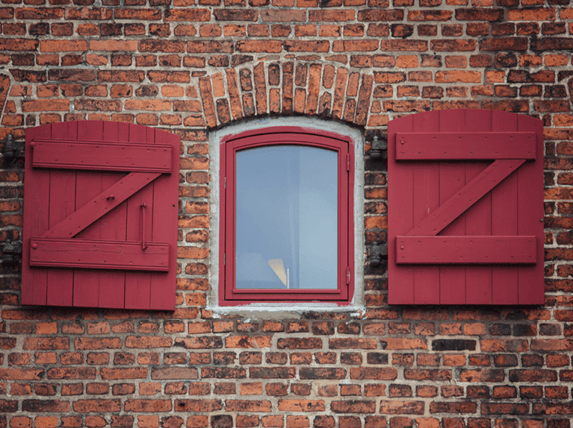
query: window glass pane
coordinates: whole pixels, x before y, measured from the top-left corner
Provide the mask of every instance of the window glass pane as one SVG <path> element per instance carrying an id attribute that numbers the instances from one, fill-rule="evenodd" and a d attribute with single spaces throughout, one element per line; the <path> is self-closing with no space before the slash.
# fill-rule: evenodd
<path id="1" fill-rule="evenodd" d="M 330 150 L 306 146 L 285 145 L 281 146 L 270 146 L 239 151 L 236 156 L 236 289 L 337 289 L 338 224 L 337 152 Z"/>

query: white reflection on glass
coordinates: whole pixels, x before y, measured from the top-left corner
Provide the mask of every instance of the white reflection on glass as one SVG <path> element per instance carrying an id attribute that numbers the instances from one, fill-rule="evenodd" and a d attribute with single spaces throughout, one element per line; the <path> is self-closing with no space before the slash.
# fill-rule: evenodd
<path id="1" fill-rule="evenodd" d="M 282 146 L 269 146 L 239 151 L 236 156 L 236 288 L 244 289 L 337 289 L 337 253 L 338 247 L 337 206 L 337 168 L 338 160 L 336 151 L 306 146 L 286 145 Z"/>

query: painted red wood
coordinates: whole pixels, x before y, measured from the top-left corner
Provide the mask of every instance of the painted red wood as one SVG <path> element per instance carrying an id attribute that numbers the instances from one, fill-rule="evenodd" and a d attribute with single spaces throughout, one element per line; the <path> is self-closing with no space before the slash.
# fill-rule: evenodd
<path id="1" fill-rule="evenodd" d="M 491 267 L 485 266 L 472 265 L 465 267 L 465 277 L 459 281 L 451 282 L 443 287 L 444 291 L 441 297 L 444 303 L 455 304 L 463 304 L 467 301 L 477 304 L 490 304 L 492 288 Z M 491 192 L 485 195 L 463 214 L 465 221 L 465 235 L 472 236 L 486 236 L 491 235 Z M 480 132 L 491 128 L 492 112 L 485 110 L 477 110 L 473 112 L 469 123 L 465 119 L 465 111 L 459 110 L 455 119 L 457 127 L 468 132 Z M 486 168 L 489 162 L 467 162 L 465 166 L 465 182 L 468 183 Z M 459 282 L 465 283 L 465 289 L 460 290 Z M 455 120 L 450 117 L 445 119 Z"/>
<path id="2" fill-rule="evenodd" d="M 24 219 L 23 285 L 22 304 L 173 310 L 175 301 L 176 250 L 177 234 L 179 137 L 154 129 L 124 123 L 85 121 L 47 125 L 29 130 L 27 134 L 26 155 L 33 159 L 32 144 L 53 147 L 69 144 L 81 146 L 83 155 L 72 154 L 56 169 L 46 168 L 46 164 L 26 163 L 26 189 Z M 111 156 L 118 157 L 117 153 L 128 152 L 128 159 L 112 159 L 109 165 L 100 159 L 92 163 L 93 171 L 84 169 L 87 161 L 104 146 L 111 149 Z M 58 261 L 59 267 L 35 267 L 41 258 L 45 264 Z M 147 155 L 139 156 L 133 149 L 148 151 L 156 154 L 156 160 Z M 43 255 L 35 261 L 30 261 L 30 252 L 39 251 Z M 159 234 L 152 234 L 152 224 L 161 224 Z M 141 211 L 142 202 L 147 206 L 144 226 Z M 69 160 L 74 158 L 79 163 L 76 171 Z M 157 290 L 152 294 L 150 286 L 153 279 Z M 169 154 L 169 167 L 165 166 L 165 153 Z M 32 243 L 39 245 L 37 251 L 31 248 Z M 142 248 L 144 233 L 147 249 Z M 165 205 L 155 210 L 154 203 Z M 79 262 L 74 260 L 74 255 L 83 260 Z M 115 172 L 108 169 L 122 170 L 127 172 Z M 167 173 L 150 172 L 158 169 Z M 76 263 L 82 263 L 82 268 L 78 268 Z"/>
<path id="3" fill-rule="evenodd" d="M 35 140 L 33 148 L 33 167 L 38 168 L 45 168 L 97 170 L 171 173 L 171 147 L 166 145 L 158 146 L 139 144 L 111 144 L 99 141 L 88 141 L 84 142 L 72 141 L 63 141 Z"/>
<path id="4" fill-rule="evenodd" d="M 488 277 L 480 265 L 460 265 L 456 266 L 450 265 L 448 269 L 440 269 L 440 299 L 443 304 L 462 304 L 471 300 L 471 296 L 475 292 L 468 283 L 477 278 L 478 289 L 480 284 L 488 284 Z M 487 205 L 490 194 L 486 194 L 473 206 L 463 213 L 441 232 L 441 236 L 472 235 L 490 235 L 487 225 L 488 214 Z M 446 117 L 445 115 L 440 115 L 440 127 L 459 132 L 477 133 L 484 130 L 483 126 L 488 123 L 489 115 L 482 115 L 483 111 L 475 111 L 471 121 L 466 122 L 464 110 L 457 110 Z M 451 193 L 441 195 L 444 202 L 458 190 L 460 184 L 466 184 L 470 182 L 478 175 L 482 173 L 488 163 L 465 163 L 463 167 L 457 163 L 448 163 L 440 164 L 440 170 L 448 168 L 452 171 L 453 179 L 448 181 Z M 465 283 L 465 287 L 459 286 Z"/>
<path id="5" fill-rule="evenodd" d="M 169 188 L 169 192 L 163 192 L 160 185 L 156 182 L 152 183 L 153 189 L 153 193 L 151 197 L 150 211 L 146 225 L 146 230 L 151 229 L 148 235 L 151 240 L 164 240 L 164 236 L 173 236 L 172 246 L 174 260 L 176 255 L 177 233 L 177 226 L 173 232 L 172 227 L 168 222 L 154 221 L 149 221 L 154 218 L 156 219 L 167 218 L 178 212 L 179 208 L 179 173 L 174 173 L 169 176 L 171 183 Z M 150 275 L 150 296 L 149 307 L 170 307 L 173 303 L 173 297 L 176 292 L 176 269 L 171 269 L 166 275 L 168 276 L 167 280 L 171 288 L 167 291 L 164 284 L 165 280 L 156 275 Z M 179 138 L 177 137 L 175 143 L 176 150 L 172 150 L 171 155 L 171 164 L 177 167 L 176 171 L 178 172 L 180 151 L 179 148 Z M 170 144 L 174 137 L 172 134 L 162 133 L 155 133 L 155 139 L 158 144 Z M 172 218 L 177 219 L 177 215 Z"/>
<path id="6" fill-rule="evenodd" d="M 536 137 L 534 132 L 504 132 L 496 133 L 493 139 L 491 132 L 402 132 L 396 134 L 396 159 L 401 160 L 477 159 L 535 159 L 535 145 Z"/>
<path id="7" fill-rule="evenodd" d="M 47 237 L 73 237 L 103 216 L 110 212 L 117 206 L 144 187 L 148 185 L 161 175 L 157 173 L 131 173 L 88 202 L 76 211 L 71 214 L 66 218 L 52 227 L 41 236 Z"/>
<path id="8" fill-rule="evenodd" d="M 473 237 L 461 236 L 401 236 L 396 238 L 396 264 L 403 264 L 535 264 L 537 260 L 537 240 L 535 236 L 477 236 Z"/>
<path id="9" fill-rule="evenodd" d="M 103 275 L 94 275 L 92 271 L 81 269 L 74 269 L 74 279 L 73 306 L 80 307 L 99 306 L 99 296 L 100 282 L 104 282 L 101 277 Z M 103 191 L 102 187 L 103 177 L 101 172 L 79 170 L 76 174 L 76 209 L 85 205 Z M 78 140 L 82 141 L 95 138 L 103 139 L 103 127 L 101 123 L 97 122 L 89 122 L 78 130 Z M 78 239 L 92 239 L 97 240 L 101 239 L 101 221 L 96 221 L 75 236 Z"/>
<path id="10" fill-rule="evenodd" d="M 417 224 L 427 216 L 429 211 L 437 208 L 440 203 L 440 187 L 439 182 L 440 170 L 436 164 L 431 163 L 427 163 L 414 170 L 413 193 L 414 207 L 413 205 L 414 224 Z M 431 303 L 439 293 L 440 287 L 440 271 L 438 267 L 419 265 L 413 269 L 415 289 L 414 290 L 416 297 L 422 303 Z M 439 130 L 440 123 L 429 119 L 424 115 L 414 115 L 414 129 L 426 132 L 434 132 Z"/>
<path id="11" fill-rule="evenodd" d="M 329 301 L 344 305 L 352 298 L 354 290 L 354 236 L 353 229 L 354 149 L 352 139 L 334 133 L 312 130 L 296 127 L 278 127 L 246 132 L 238 135 L 230 136 L 223 141 L 221 147 L 221 179 L 220 186 L 221 204 L 220 249 L 219 263 L 220 269 L 220 305 L 227 306 L 256 302 L 307 301 Z M 338 157 L 338 288 L 330 290 L 306 290 L 302 289 L 286 290 L 236 289 L 235 284 L 235 187 L 234 183 L 235 171 L 235 156 L 237 151 L 249 148 L 276 145 L 289 145 L 287 144 L 306 145 L 337 151 Z"/>
<path id="12" fill-rule="evenodd" d="M 418 114 L 391 121 L 389 125 L 389 303 L 395 304 L 543 304 L 543 147 L 542 122 L 526 116 L 500 112 L 476 110 L 453 110 Z M 402 238 L 414 245 L 422 240 L 424 248 L 410 251 L 413 258 L 404 265 L 398 259 L 400 250 L 397 240 Z M 433 146 L 419 158 L 416 154 L 401 158 L 399 135 L 424 152 L 425 148 L 420 141 Z M 463 143 L 464 138 L 484 140 L 487 132 L 490 143 L 480 146 L 475 153 L 473 143 Z M 496 251 L 499 236 L 509 248 Z M 479 251 L 472 251 L 467 239 L 474 243 L 481 242 Z M 481 264 L 480 258 L 490 254 L 491 264 Z M 456 136 L 462 141 L 461 148 L 452 146 Z M 531 242 L 532 249 L 518 243 L 524 239 Z M 456 161 L 468 148 L 472 153 Z M 446 250 L 440 248 L 444 239 L 448 242 Z M 442 159 L 434 159 L 441 152 L 446 152 Z M 433 255 L 444 264 L 434 264 Z M 411 139 L 414 135 L 422 136 L 417 142 Z M 521 145 L 515 149 L 515 140 L 521 141 Z M 466 262 L 454 263 L 461 256 Z M 535 145 L 534 151 L 530 144 L 533 138 Z M 486 153 L 489 146 L 494 153 Z"/>
<path id="13" fill-rule="evenodd" d="M 65 239 L 51 238 L 30 238 L 30 266 L 57 267 L 96 269 L 111 269 L 167 272 L 169 268 L 169 245 L 165 243 L 148 243 L 144 250 L 142 242 L 122 241 Z"/>
<path id="14" fill-rule="evenodd" d="M 439 208 L 430 213 L 419 223 L 405 235 L 416 236 L 436 235 L 451 223 L 475 203 L 517 169 L 525 161 L 521 160 L 498 160 L 491 165 L 460 190 L 453 195 L 442 202 Z"/>
<path id="15" fill-rule="evenodd" d="M 521 192 L 517 202 L 517 211 L 520 215 L 518 218 L 517 235 L 532 235 L 543 236 L 543 210 L 544 190 L 542 185 L 543 165 L 540 161 L 535 163 L 527 163 L 517 170 L 517 180 L 521 189 L 528 189 L 528 193 Z M 518 276 L 517 281 L 519 285 L 519 296 L 518 303 L 524 305 L 538 304 L 545 301 L 543 280 L 544 256 L 544 248 L 543 241 L 539 241 L 537 248 L 537 265 L 521 268 L 517 272 Z M 543 159 L 543 128 L 541 120 L 530 120 L 528 116 L 518 115 L 517 120 L 517 127 L 525 131 L 536 132 L 538 144 L 537 151 L 539 160 Z"/>
<path id="16" fill-rule="evenodd" d="M 105 270 L 100 273 L 100 282 L 98 290 L 98 304 L 102 306 L 114 308 L 121 308 L 125 307 L 125 280 L 130 271 L 125 272 Z M 100 233 L 101 239 L 112 240 L 130 240 L 126 238 L 126 230 L 127 224 L 139 224 L 139 218 L 135 215 L 131 215 L 127 210 L 127 201 L 126 201 L 101 218 L 101 228 Z M 104 124 L 101 130 L 101 140 L 109 140 L 113 141 L 116 135 L 120 135 L 125 138 L 125 128 L 121 124 L 115 123 L 111 125 Z M 113 173 L 102 174 L 102 188 L 107 189 L 123 178 L 123 174 Z M 146 186 L 134 194 L 135 196 L 148 187 Z M 128 127 L 129 134 L 133 133 L 132 127 Z M 139 141 L 139 143 L 144 143 L 147 141 Z M 134 238 L 134 242 L 140 239 Z"/>
<path id="17" fill-rule="evenodd" d="M 48 229 L 48 210 L 40 209 L 42 210 L 35 210 L 36 214 L 33 218 L 24 212 L 24 238 L 22 260 L 23 279 L 22 283 L 21 300 L 23 304 L 36 305 L 45 305 L 47 301 L 47 270 L 29 270 L 29 251 L 27 251 L 26 236 L 37 236 Z M 25 162 L 25 176 L 26 184 L 25 201 L 30 201 L 30 203 L 44 208 L 49 205 L 49 201 L 50 171 L 45 170 L 30 172 L 32 169 L 29 162 Z M 45 138 L 51 136 L 51 126 L 42 126 L 27 130 L 26 134 L 25 159 L 32 159 L 31 141 L 36 138 Z M 32 177 L 34 184 L 29 186 L 27 185 L 32 182 Z"/>
<path id="18" fill-rule="evenodd" d="M 148 308 L 150 305 L 150 281 L 151 275 L 145 272 L 127 272 L 125 278 L 125 308 Z M 135 240 L 139 238 L 141 233 L 141 223 L 143 219 L 141 215 L 141 204 L 147 205 L 152 202 L 152 196 L 153 192 L 151 187 L 145 187 L 127 201 L 124 208 L 130 214 L 135 215 L 136 211 L 140 219 L 138 223 L 133 222 L 126 225 L 125 231 L 128 240 Z M 144 128 L 138 128 L 136 132 L 129 133 L 129 142 L 139 141 L 148 142 L 148 134 Z M 150 231 L 148 224 L 146 223 L 145 228 L 146 233 Z"/>
<path id="19" fill-rule="evenodd" d="M 49 227 L 52 227 L 70 214 L 74 209 L 75 181 L 69 171 L 59 170 L 52 170 L 50 180 L 50 204 L 48 208 L 49 216 Z M 47 304 L 57 306 L 66 306 L 71 304 L 73 285 L 73 272 L 66 269 L 52 269 L 48 271 L 47 286 Z M 52 138 L 74 138 L 77 134 L 77 127 L 66 123 L 57 123 L 52 126 Z"/>
<path id="20" fill-rule="evenodd" d="M 499 185 L 492 193 L 492 235 L 509 234 L 517 234 L 517 224 L 518 220 L 517 203 L 519 189 L 518 184 L 518 177 L 515 173 Z M 507 304 L 518 303 L 517 300 L 519 294 L 518 271 L 517 267 L 512 266 L 502 267 L 494 266 L 492 269 L 492 302 L 495 304 Z M 492 123 L 492 129 L 497 132 L 512 131 L 517 130 L 517 123 L 518 119 L 515 115 L 503 118 L 500 115 L 499 119 L 493 118 Z"/>

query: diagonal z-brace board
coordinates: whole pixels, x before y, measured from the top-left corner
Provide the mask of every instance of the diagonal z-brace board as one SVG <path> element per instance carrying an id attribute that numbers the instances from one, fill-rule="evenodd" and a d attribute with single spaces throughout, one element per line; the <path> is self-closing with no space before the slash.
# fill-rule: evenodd
<path id="1" fill-rule="evenodd" d="M 517 304 L 543 303 L 543 214 L 541 124 L 534 119 L 498 112 L 464 110 L 425 113 L 389 122 L 389 302 L 396 304 L 490 304 L 494 303 Z"/>
<path id="2" fill-rule="evenodd" d="M 67 238 L 72 238 L 100 218 L 140 190 L 158 178 L 162 174 L 154 173 L 131 173 L 109 188 L 88 202 L 72 214 L 45 232 L 42 236 L 52 238 L 56 237 Z"/>
<path id="3" fill-rule="evenodd" d="M 110 242 L 105 245 L 97 245 L 93 242 L 76 239 L 70 240 L 65 238 L 72 238 L 160 176 L 160 173 L 131 173 L 47 231 L 40 237 L 32 237 L 30 241 L 31 252 L 30 261 L 30 266 L 43 266 L 85 268 L 136 270 L 167 271 L 168 267 L 166 260 L 169 253 L 169 245 L 165 243 L 155 243 L 152 250 L 143 247 L 143 242 Z"/>

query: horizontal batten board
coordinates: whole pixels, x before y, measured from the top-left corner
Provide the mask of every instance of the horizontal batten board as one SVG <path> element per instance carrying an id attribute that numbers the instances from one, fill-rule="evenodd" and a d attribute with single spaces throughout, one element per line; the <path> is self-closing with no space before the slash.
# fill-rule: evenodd
<path id="1" fill-rule="evenodd" d="M 37 237 L 30 240 L 30 266 L 96 269 L 112 269 L 167 272 L 169 268 L 169 243 L 149 243 L 144 251 L 141 242 L 67 239 L 50 239 Z"/>
<path id="2" fill-rule="evenodd" d="M 533 264 L 537 262 L 537 241 L 536 236 L 440 236 L 424 237 L 398 236 L 396 240 L 396 264 Z"/>
<path id="3" fill-rule="evenodd" d="M 171 146 L 163 145 L 108 143 L 89 141 L 82 142 L 72 141 L 34 140 L 32 144 L 33 150 L 33 168 L 49 168 L 83 170 L 125 171 L 171 173 Z"/>
<path id="4" fill-rule="evenodd" d="M 536 159 L 536 135 L 532 132 L 484 132 L 480 133 L 464 132 L 404 132 L 396 134 L 396 160 L 458 160 L 509 159 Z"/>

